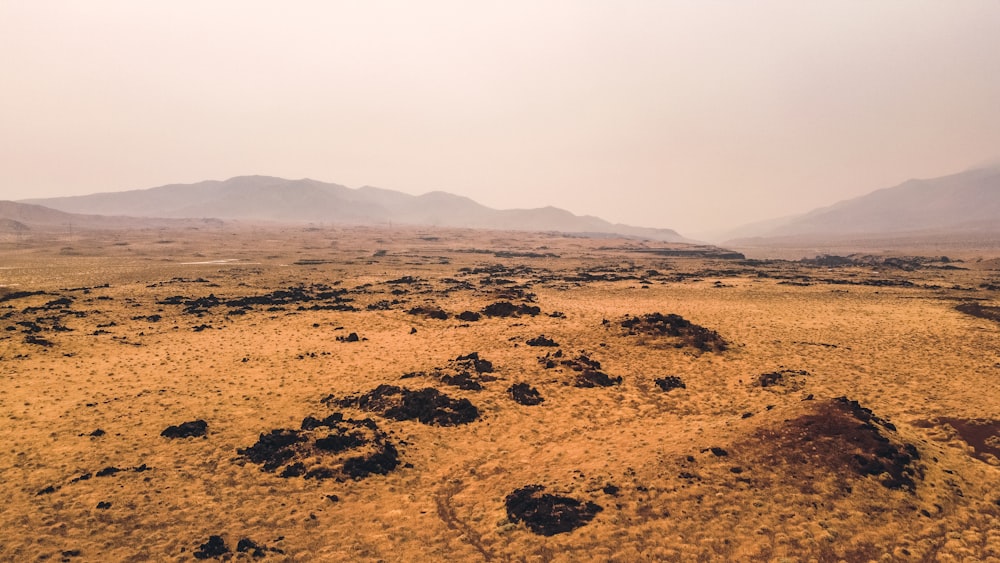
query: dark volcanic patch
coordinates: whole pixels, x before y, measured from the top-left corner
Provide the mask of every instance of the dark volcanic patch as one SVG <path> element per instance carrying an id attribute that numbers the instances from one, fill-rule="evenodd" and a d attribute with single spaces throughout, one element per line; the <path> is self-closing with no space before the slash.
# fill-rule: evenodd
<path id="1" fill-rule="evenodd" d="M 808 401 L 804 413 L 773 427 L 757 431 L 755 447 L 761 465 L 782 468 L 794 473 L 794 480 L 809 488 L 813 480 L 833 476 L 841 480 L 843 490 L 851 490 L 846 484 L 847 477 L 875 476 L 884 487 L 913 492 L 924 472 L 918 463 L 920 456 L 915 446 L 901 441 L 893 424 L 873 414 L 872 411 L 845 397 L 835 399 Z"/>
<path id="2" fill-rule="evenodd" d="M 341 413 L 335 413 L 323 419 L 308 417 L 304 419 L 299 430 L 277 429 L 261 434 L 256 444 L 236 451 L 246 461 L 261 465 L 262 471 L 274 473 L 283 478 L 302 477 L 309 479 L 347 478 L 360 479 L 373 474 L 387 474 L 399 465 L 397 449 L 371 419 L 356 420 L 344 418 Z"/>
<path id="3" fill-rule="evenodd" d="M 446 320 L 449 318 L 449 314 L 445 311 L 436 307 L 420 306 L 418 307 L 414 307 L 407 311 L 408 314 L 416 316 L 422 316 L 433 319 L 442 320 Z"/>
<path id="4" fill-rule="evenodd" d="M 504 499 L 509 520 L 516 522 L 523 522 L 533 533 L 546 536 L 570 532 L 588 523 L 601 511 L 602 507 L 592 502 L 582 502 L 574 498 L 542 493 L 544 487 L 540 485 L 528 485 L 512 492 Z"/>
<path id="5" fill-rule="evenodd" d="M 540 394 L 537 389 L 524 382 L 520 382 L 513 385 L 506 390 L 514 401 L 522 405 L 531 406 L 537 405 L 545 400 Z"/>
<path id="6" fill-rule="evenodd" d="M 167 438 L 179 438 L 198 437 L 205 436 L 207 429 L 207 422 L 201 419 L 193 421 L 185 422 L 178 425 L 172 425 L 163 430 L 160 435 Z"/>
<path id="7" fill-rule="evenodd" d="M 654 379 L 654 381 L 661 390 L 665 392 L 668 392 L 674 389 L 682 389 L 686 388 L 685 383 L 677 376 L 664 376 L 666 377 Z"/>
<path id="8" fill-rule="evenodd" d="M 652 337 L 670 339 L 675 347 L 689 346 L 704 352 L 722 352 L 728 348 L 728 343 L 716 332 L 691 322 L 676 314 L 669 314 L 654 313 L 638 316 L 626 316 L 620 323 L 626 334 L 631 336 L 640 335 Z"/>
<path id="9" fill-rule="evenodd" d="M 976 457 L 987 462 L 991 456 L 1000 460 L 1000 421 L 979 419 L 945 418 L 939 418 L 938 422 L 947 424 L 954 428 L 962 439 L 974 449 Z"/>
<path id="10" fill-rule="evenodd" d="M 790 370 L 786 369 L 772 372 L 768 372 L 757 376 L 755 383 L 762 388 L 766 388 L 772 391 L 780 390 L 787 392 L 801 389 L 805 384 L 805 376 L 809 376 L 809 372 L 802 370 Z"/>
<path id="11" fill-rule="evenodd" d="M 582 353 L 574 358 L 565 359 L 561 349 L 537 359 L 546 369 L 562 367 L 576 373 L 573 383 L 574 386 L 582 388 L 607 387 L 622 384 L 622 376 L 613 377 L 601 371 L 601 363 Z"/>
<path id="12" fill-rule="evenodd" d="M 540 307 L 534 306 L 523 303 L 519 305 L 515 305 L 507 301 L 500 301 L 487 306 L 481 311 L 484 315 L 490 317 L 507 317 L 534 316 L 540 314 Z"/>
<path id="13" fill-rule="evenodd" d="M 293 305 L 297 305 L 296 309 L 300 311 L 315 310 L 356 311 L 357 309 L 349 303 L 353 300 L 345 296 L 347 289 L 335 288 L 325 284 L 313 284 L 308 286 L 302 285 L 280 289 L 261 295 L 239 297 L 224 299 L 211 294 L 201 298 L 189 298 L 182 296 L 171 296 L 156 303 L 162 305 L 182 305 L 184 313 L 200 316 L 205 314 L 217 307 L 224 306 L 228 308 L 228 315 L 243 314 L 256 308 L 262 308 L 268 311 L 284 310 Z"/>
<path id="14" fill-rule="evenodd" d="M 546 347 L 557 347 L 560 345 L 552 339 L 547 337 L 544 334 L 526 341 L 527 346 Z"/>
<path id="15" fill-rule="evenodd" d="M 230 553 L 230 550 L 221 536 L 217 535 L 212 535 L 205 543 L 201 544 L 193 554 L 195 558 L 200 560 L 214 558 L 218 558 Z"/>
<path id="16" fill-rule="evenodd" d="M 480 357 L 477 351 L 449 361 L 448 366 L 436 368 L 431 373 L 421 372 L 413 372 L 402 375 L 404 379 L 413 377 L 426 376 L 436 377 L 445 384 L 467 390 L 479 391 L 483 389 L 483 384 L 498 379 L 493 375 L 494 367 L 490 361 Z"/>
<path id="17" fill-rule="evenodd" d="M 454 399 L 433 388 L 426 388 L 415 391 L 397 386 L 383 384 L 369 392 L 356 397 L 350 397 L 338 400 L 331 396 L 322 399 L 323 403 L 354 407 L 371 412 L 377 412 L 388 418 L 396 420 L 416 420 L 424 424 L 446 426 L 451 426 L 469 423 L 479 418 L 479 410 L 467 399 Z"/>
<path id="18" fill-rule="evenodd" d="M 991 320 L 996 322 L 1000 322 L 1000 307 L 990 306 L 984 306 L 975 302 L 968 302 L 966 303 L 962 303 L 956 306 L 955 309 L 963 313 L 980 318 Z"/>

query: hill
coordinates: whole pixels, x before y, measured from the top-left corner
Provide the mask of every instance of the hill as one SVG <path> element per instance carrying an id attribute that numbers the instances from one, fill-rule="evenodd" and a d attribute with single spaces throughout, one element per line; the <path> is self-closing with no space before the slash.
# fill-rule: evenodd
<path id="1" fill-rule="evenodd" d="M 123 216 L 106 216 L 91 214 L 70 213 L 39 205 L 9 201 L 0 201 L 0 233 L 11 234 L 25 233 L 37 230 L 52 231 L 132 229 L 143 228 L 178 228 L 222 224 L 217 220 L 152 219 Z"/>
<path id="2" fill-rule="evenodd" d="M 612 234 L 645 238 L 669 242 L 690 242 L 673 230 L 636 227 L 612 223 L 593 216 L 579 216 L 555 207 L 497 210 L 482 205 L 468 198 L 438 191 L 417 196 L 369 186 L 353 189 L 340 185 L 307 179 L 293 180 L 264 176 L 242 176 L 223 181 L 206 181 L 193 184 L 174 184 L 140 190 L 101 193 L 83 196 L 25 200 L 25 203 L 38 204 L 65 212 L 141 217 L 190 218 L 212 217 L 221 219 L 335 223 L 351 225 L 382 225 L 393 224 L 528 231 L 552 231 L 593 234 Z"/>
<path id="3" fill-rule="evenodd" d="M 972 170 L 933 179 L 913 179 L 891 188 L 881 189 L 864 196 L 848 200 L 801 215 L 740 228 L 734 231 L 745 237 L 767 237 L 809 235 L 827 235 L 840 236 L 864 234 L 881 234 L 925 231 L 977 231 L 1000 232 L 1000 166 Z"/>
<path id="4" fill-rule="evenodd" d="M 932 179 L 912 179 L 898 185 L 803 214 L 739 227 L 719 239 L 726 239 L 726 244 L 737 248 L 768 247 L 778 248 L 828 246 L 832 244 L 845 248 L 876 245 L 888 248 L 914 247 L 946 241 L 951 245 L 994 246 L 1000 239 L 1000 166 L 992 166 Z"/>

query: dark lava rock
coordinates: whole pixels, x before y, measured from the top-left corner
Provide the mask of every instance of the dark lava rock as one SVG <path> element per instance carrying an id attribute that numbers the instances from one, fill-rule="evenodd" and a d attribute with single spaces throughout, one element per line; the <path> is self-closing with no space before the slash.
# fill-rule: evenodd
<path id="1" fill-rule="evenodd" d="M 711 447 L 710 450 L 715 457 L 725 457 L 729 455 L 727 450 L 719 447 Z"/>
<path id="2" fill-rule="evenodd" d="M 533 406 L 541 403 L 545 400 L 536 389 L 528 384 L 522 382 L 513 385 L 506 390 L 514 401 L 520 404 L 528 406 Z"/>
<path id="3" fill-rule="evenodd" d="M 606 494 L 612 496 L 617 496 L 620 490 L 620 488 L 612 484 L 608 484 L 601 489 Z"/>
<path id="4" fill-rule="evenodd" d="M 280 549 L 259 544 L 248 538 L 242 538 L 238 541 L 236 549 L 237 553 L 247 553 L 255 558 L 262 558 L 266 556 L 268 552 L 282 554 L 285 552 Z"/>
<path id="5" fill-rule="evenodd" d="M 560 360 L 559 364 L 575 372 L 579 372 L 574 381 L 574 386 L 581 388 L 607 387 L 621 384 L 622 380 L 620 376 L 616 377 L 612 377 L 602 371 L 600 362 L 595 360 L 584 354 L 581 354 L 575 358 Z M 548 362 L 551 358 L 548 357 L 544 365 L 548 368 Z M 561 357 L 561 354 L 551 356 L 553 357 Z"/>
<path id="6" fill-rule="evenodd" d="M 655 379 L 654 382 L 659 386 L 661 390 L 667 392 L 676 389 L 683 389 L 687 387 L 680 378 L 676 376 L 666 376 L 666 377 Z"/>
<path id="7" fill-rule="evenodd" d="M 1000 322 L 1000 307 L 984 306 L 975 302 L 969 302 L 957 305 L 955 309 L 961 312 L 969 315 L 994 321 Z"/>
<path id="8" fill-rule="evenodd" d="M 493 363 L 480 357 L 477 351 L 469 354 L 457 357 L 454 361 L 458 366 L 472 369 L 478 373 L 492 373 L 494 370 Z"/>
<path id="9" fill-rule="evenodd" d="M 436 377 L 446 384 L 465 390 L 479 391 L 483 389 L 483 383 L 495 381 L 497 377 L 490 375 L 495 370 L 492 362 L 480 357 L 477 351 L 449 360 L 448 366 L 436 368 L 429 374 L 425 372 L 414 372 L 403 374 L 402 379 L 430 375 Z"/>
<path id="10" fill-rule="evenodd" d="M 355 406 L 363 410 L 380 413 L 385 417 L 397 420 L 417 420 L 422 423 L 449 426 L 469 423 L 479 418 L 479 410 L 467 399 L 453 399 L 433 388 L 426 388 L 414 391 L 396 386 L 383 384 L 371 391 L 360 396 L 344 399 L 338 402 L 341 406 Z"/>
<path id="11" fill-rule="evenodd" d="M 809 372 L 802 370 L 780 370 L 778 371 L 765 373 L 758 376 L 757 383 L 763 388 L 785 385 L 795 388 L 801 387 L 801 381 L 796 381 L 792 376 L 808 376 Z"/>
<path id="12" fill-rule="evenodd" d="M 516 317 L 524 315 L 535 316 L 541 312 L 539 307 L 526 304 L 515 305 L 506 301 L 501 301 L 489 305 L 482 310 L 483 314 L 489 317 Z"/>
<path id="13" fill-rule="evenodd" d="M 231 551 L 226 545 L 224 540 L 221 536 L 213 535 L 192 554 L 197 559 L 205 559 L 221 557 Z"/>
<path id="14" fill-rule="evenodd" d="M 169 426 L 161 432 L 161 437 L 172 438 L 177 438 L 200 437 L 205 435 L 207 430 L 207 422 L 201 419 L 193 421 L 187 422 L 174 426 Z"/>
<path id="15" fill-rule="evenodd" d="M 356 332 L 351 332 L 348 336 L 344 337 L 345 336 L 338 336 L 336 340 L 343 342 L 358 342 L 361 340 L 359 336 Z"/>
<path id="16" fill-rule="evenodd" d="M 603 372 L 592 370 L 583 370 L 577 377 L 574 386 L 582 388 L 604 387 L 608 387 L 621 384 L 622 380 L 620 376 L 613 378 Z"/>
<path id="17" fill-rule="evenodd" d="M 24 343 L 37 345 L 45 347 L 51 347 L 54 345 L 52 341 L 32 334 L 27 334 L 24 339 Z"/>
<path id="18" fill-rule="evenodd" d="M 804 414 L 786 421 L 777 428 L 765 429 L 758 432 L 764 459 L 759 460 L 767 466 L 779 461 L 796 468 L 798 478 L 805 482 L 809 480 L 810 472 L 820 475 L 835 475 L 878 476 L 883 487 L 913 492 L 923 471 L 918 462 L 920 455 L 916 447 L 900 440 L 892 423 L 877 416 L 869 409 L 845 397 L 810 401 L 802 404 L 806 410 Z"/>
<path id="19" fill-rule="evenodd" d="M 386 474 L 398 466 L 398 451 L 372 419 L 355 420 L 344 418 L 341 413 L 334 413 L 323 419 L 307 417 L 303 420 L 300 430 L 278 429 L 260 435 L 257 443 L 250 447 L 236 450 L 238 454 L 248 461 L 262 466 L 262 471 L 276 473 L 282 478 L 301 477 L 308 479 L 341 479 L 345 477 L 360 479 L 373 474 Z"/>
<path id="20" fill-rule="evenodd" d="M 505 498 L 506 509 L 509 519 L 516 522 L 524 522 L 531 531 L 540 535 L 549 536 L 572 531 L 588 523 L 601 511 L 602 507 L 592 502 L 584 503 L 576 499 L 544 493 L 544 487 L 540 485 L 528 485 L 514 491 Z"/>
<path id="21" fill-rule="evenodd" d="M 543 347 L 557 347 L 560 345 L 544 335 L 540 335 L 537 337 L 529 340 L 525 343 L 530 346 Z"/>
<path id="22" fill-rule="evenodd" d="M 456 316 L 458 319 L 469 322 L 475 322 L 480 320 L 482 316 L 480 313 L 471 311 L 465 311 Z"/>
<path id="23" fill-rule="evenodd" d="M 406 312 L 409 313 L 407 314 L 424 316 L 432 319 L 443 320 L 447 320 L 449 317 L 448 313 L 439 308 L 427 307 L 415 307 Z"/>
<path id="24" fill-rule="evenodd" d="M 114 466 L 108 466 L 96 472 L 96 477 L 100 477 L 111 476 L 117 473 L 124 471 L 124 470 Z"/>
<path id="25" fill-rule="evenodd" d="M 653 313 L 636 317 L 627 316 L 620 324 L 625 330 L 627 335 L 644 335 L 658 337 L 668 337 L 676 339 L 676 347 L 690 346 L 704 352 L 722 352 L 728 348 L 728 343 L 716 332 L 695 324 L 676 314 L 669 314 Z"/>

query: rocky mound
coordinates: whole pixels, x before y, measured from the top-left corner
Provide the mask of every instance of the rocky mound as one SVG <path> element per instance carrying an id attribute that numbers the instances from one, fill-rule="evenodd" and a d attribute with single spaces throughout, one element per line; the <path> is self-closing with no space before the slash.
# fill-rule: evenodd
<path id="1" fill-rule="evenodd" d="M 574 498 L 542 493 L 544 487 L 540 485 L 528 485 L 512 492 L 504 499 L 509 520 L 516 522 L 524 522 L 531 531 L 540 535 L 549 536 L 572 531 L 588 523 L 601 511 L 602 507 L 592 502 L 582 502 Z"/>
<path id="2" fill-rule="evenodd" d="M 431 425 L 450 426 L 469 423 L 479 418 L 479 410 L 467 399 L 454 399 L 433 388 L 425 388 L 416 391 L 392 385 L 383 384 L 363 395 L 338 400 L 331 396 L 321 399 L 326 403 L 354 407 L 371 412 L 377 412 L 388 418 L 396 420 L 416 420 L 422 423 Z"/>
<path id="3" fill-rule="evenodd" d="M 654 379 L 654 381 L 659 388 L 664 392 L 668 392 L 674 389 L 686 389 L 686 384 L 677 376 L 664 376 L 666 377 Z"/>
<path id="4" fill-rule="evenodd" d="M 447 366 L 436 368 L 429 373 L 425 372 L 412 372 L 402 375 L 403 379 L 425 376 L 435 377 L 447 385 L 453 386 L 465 390 L 479 391 L 483 389 L 483 383 L 495 381 L 496 377 L 492 375 L 494 368 L 492 362 L 480 357 L 477 351 L 466 355 L 459 356 L 449 362 Z"/>
<path id="5" fill-rule="evenodd" d="M 161 432 L 161 437 L 172 438 L 177 438 L 200 437 L 205 436 L 207 429 L 207 422 L 200 419 L 193 421 L 185 422 L 178 425 L 173 425 L 169 426 Z"/>
<path id="6" fill-rule="evenodd" d="M 506 390 L 514 401 L 520 404 L 528 406 L 535 406 L 545 401 L 537 389 L 523 382 L 512 385 Z"/>
<path id="7" fill-rule="evenodd" d="M 341 413 L 335 413 L 321 420 L 310 416 L 304 419 L 299 430 L 277 429 L 261 434 L 256 444 L 236 452 L 247 461 L 261 465 L 263 471 L 275 473 L 284 478 L 301 477 L 308 479 L 349 478 L 360 479 L 373 474 L 386 474 L 397 467 L 399 463 L 397 449 L 371 419 L 357 420 L 345 419 Z"/>
<path id="8" fill-rule="evenodd" d="M 672 339 L 675 347 L 689 346 L 704 352 L 722 352 L 728 348 L 728 343 L 716 332 L 691 322 L 676 314 L 653 313 L 639 316 L 626 316 L 619 324 L 626 334 L 631 336 L 640 335 Z"/>
<path id="9" fill-rule="evenodd" d="M 914 491 L 923 472 L 919 462 L 920 456 L 916 447 L 901 440 L 893 424 L 875 415 L 856 401 L 840 397 L 835 399 L 811 401 L 803 413 L 774 427 L 762 429 L 756 433 L 759 462 L 765 465 L 784 468 L 795 473 L 794 478 L 806 487 L 814 479 L 833 476 L 839 480 L 841 489 L 849 492 L 848 478 L 875 477 L 887 488 Z"/>
<path id="10" fill-rule="evenodd" d="M 623 380 L 621 376 L 613 377 L 601 371 L 601 363 L 582 353 L 574 358 L 565 358 L 561 349 L 547 355 L 538 359 L 539 363 L 546 369 L 551 369 L 559 367 L 567 368 L 576 374 L 573 381 L 573 385 L 581 388 L 608 387 L 621 384 Z"/>
<path id="11" fill-rule="evenodd" d="M 507 301 L 500 301 L 487 306 L 482 310 L 482 314 L 489 317 L 500 317 L 504 318 L 508 317 L 535 316 L 541 312 L 539 306 L 534 306 L 523 303 L 519 305 L 515 305 Z"/>

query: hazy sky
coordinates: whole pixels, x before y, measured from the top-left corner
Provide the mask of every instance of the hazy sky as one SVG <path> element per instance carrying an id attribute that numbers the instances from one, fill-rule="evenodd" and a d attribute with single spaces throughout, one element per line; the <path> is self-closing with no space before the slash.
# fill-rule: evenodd
<path id="1" fill-rule="evenodd" d="M 552 205 L 635 225 L 678 228 L 685 235 L 811 209 L 917 177 L 943 176 L 1000 157 L 1000 0 L 732 1 L 293 1 L 89 1 L 0 0 L 0 200 L 82 194 L 259 174 L 322 180 L 357 187 L 367 184 L 414 193 L 443 189 L 500 208 Z"/>

